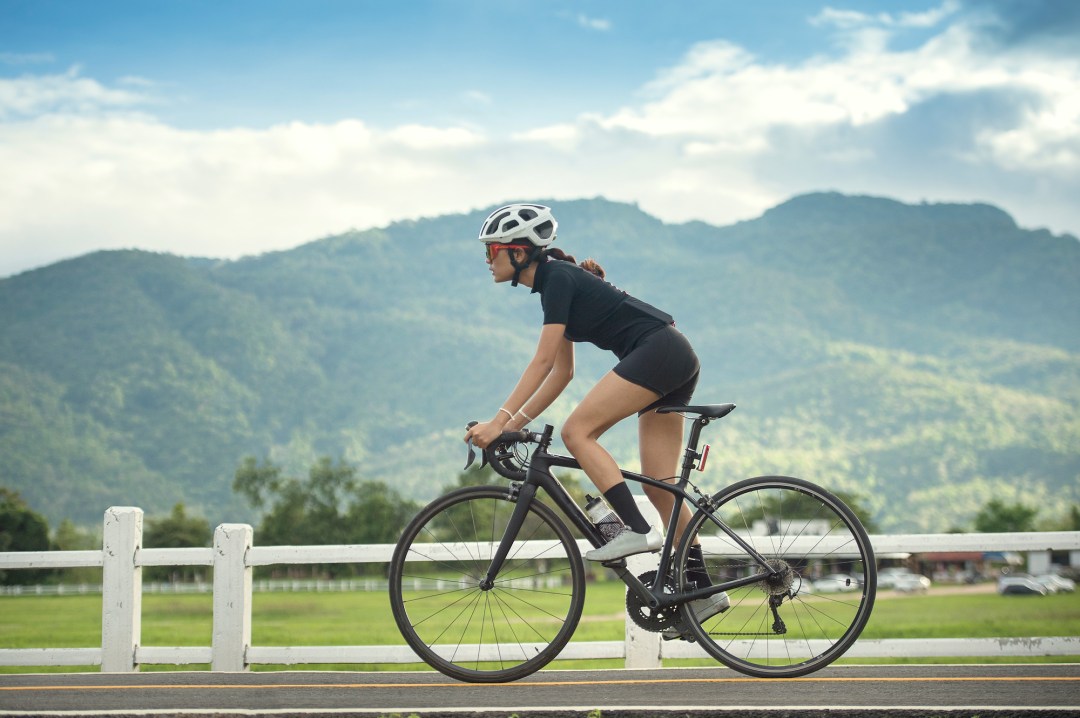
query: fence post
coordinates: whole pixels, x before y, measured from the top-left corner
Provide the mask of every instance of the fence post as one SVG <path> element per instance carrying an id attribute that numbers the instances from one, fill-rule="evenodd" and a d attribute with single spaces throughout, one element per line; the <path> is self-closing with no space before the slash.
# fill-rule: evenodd
<path id="1" fill-rule="evenodd" d="M 105 672 L 132 672 L 138 669 L 135 656 L 141 637 L 142 568 L 137 565 L 137 553 L 142 548 L 143 511 L 135 507 L 111 507 L 105 512 L 103 534 L 102 660 L 101 670 Z"/>
<path id="2" fill-rule="evenodd" d="M 214 536 L 213 592 L 213 624 L 211 669 L 215 671 L 245 671 L 248 667 L 246 652 L 251 643 L 251 619 L 252 569 L 247 564 L 247 553 L 253 542 L 253 528 L 245 524 L 223 524 L 217 527 Z"/>
<path id="3" fill-rule="evenodd" d="M 627 616 L 625 624 L 625 668 L 656 668 L 661 666 L 661 634 L 648 631 L 638 626 Z M 627 569 L 637 576 L 657 568 L 657 557 L 653 554 L 639 554 L 627 557 Z M 657 511 L 646 497 L 635 496 L 636 503 L 642 514 L 649 523 L 656 527 L 662 526 L 662 521 Z"/>
<path id="4" fill-rule="evenodd" d="M 651 632 L 639 627 L 628 615 L 625 624 L 625 667 L 629 669 L 634 668 L 657 668 L 661 666 L 660 654 L 661 644 L 661 637 L 659 633 Z M 657 568 L 657 562 L 654 554 L 639 554 L 627 557 L 627 568 L 631 573 L 638 575 Z"/>

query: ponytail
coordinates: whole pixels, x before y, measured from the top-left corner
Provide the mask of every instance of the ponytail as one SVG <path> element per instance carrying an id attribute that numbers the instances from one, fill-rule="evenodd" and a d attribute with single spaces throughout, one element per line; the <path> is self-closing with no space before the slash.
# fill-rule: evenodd
<path id="1" fill-rule="evenodd" d="M 579 266 L 602 279 L 606 276 L 602 267 L 593 259 L 588 258 L 579 264 Z M 550 248 L 545 251 L 545 256 L 558 260 L 577 264 L 576 259 L 572 256 L 567 254 L 562 250 L 558 248 Z"/>

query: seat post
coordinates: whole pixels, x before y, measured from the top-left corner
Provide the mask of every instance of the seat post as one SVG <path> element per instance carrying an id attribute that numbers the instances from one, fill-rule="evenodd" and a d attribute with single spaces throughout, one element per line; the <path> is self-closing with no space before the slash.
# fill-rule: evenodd
<path id="1" fill-rule="evenodd" d="M 695 463 L 700 457 L 697 448 L 699 442 L 702 429 L 710 423 L 710 419 L 705 416 L 699 416 L 693 419 L 685 451 L 681 477 L 685 482 L 689 477 L 689 473 L 694 467 Z"/>

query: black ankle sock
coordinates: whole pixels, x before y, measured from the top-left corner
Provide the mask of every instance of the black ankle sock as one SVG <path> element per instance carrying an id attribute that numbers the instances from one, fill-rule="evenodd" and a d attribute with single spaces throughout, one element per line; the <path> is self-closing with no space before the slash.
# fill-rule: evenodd
<path id="1" fill-rule="evenodd" d="M 638 533 L 648 533 L 651 527 L 639 510 L 635 500 L 627 485 L 623 482 L 616 485 L 604 492 L 604 496 L 615 512 L 630 529 Z"/>
<path id="2" fill-rule="evenodd" d="M 700 545 L 694 545 L 689 549 L 686 570 L 687 579 L 696 583 L 698 588 L 703 588 L 713 585 L 708 575 L 705 564 L 702 549 Z"/>

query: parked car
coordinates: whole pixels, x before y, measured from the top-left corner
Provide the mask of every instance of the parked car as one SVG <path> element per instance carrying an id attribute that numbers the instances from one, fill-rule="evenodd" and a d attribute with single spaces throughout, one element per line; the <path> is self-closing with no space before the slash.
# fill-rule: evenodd
<path id="1" fill-rule="evenodd" d="M 1075 582 L 1070 579 L 1064 578 L 1055 574 L 1045 574 L 1034 577 L 1034 580 L 1046 588 L 1049 593 L 1071 593 L 1075 591 Z"/>
<path id="2" fill-rule="evenodd" d="M 818 579 L 813 582 L 813 588 L 815 592 L 827 593 L 855 591 L 859 589 L 859 580 L 852 576 L 844 574 L 831 574 Z"/>
<path id="3" fill-rule="evenodd" d="M 893 587 L 896 591 L 909 593 L 920 592 L 926 592 L 930 587 L 932 582 L 929 578 L 920 574 L 906 573 L 896 575 L 893 583 Z"/>
<path id="4" fill-rule="evenodd" d="M 1001 595 L 1036 595 L 1045 596 L 1048 592 L 1046 588 L 1032 578 L 1016 576 L 1010 576 L 999 579 L 997 591 Z"/>
<path id="5" fill-rule="evenodd" d="M 878 571 L 877 584 L 877 589 L 891 589 L 896 588 L 897 581 L 901 579 L 907 579 L 915 575 L 909 569 L 901 567 L 887 567 Z"/>

